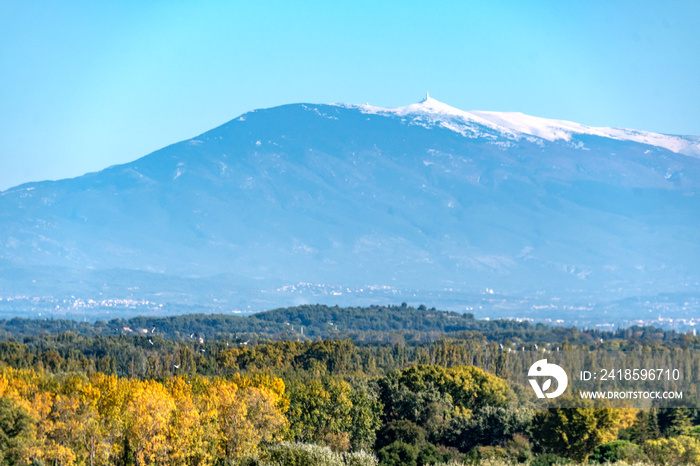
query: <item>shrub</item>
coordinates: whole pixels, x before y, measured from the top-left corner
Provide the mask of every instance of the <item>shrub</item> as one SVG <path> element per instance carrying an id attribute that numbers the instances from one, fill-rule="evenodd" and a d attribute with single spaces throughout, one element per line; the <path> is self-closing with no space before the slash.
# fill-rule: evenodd
<path id="1" fill-rule="evenodd" d="M 343 461 L 346 466 L 377 466 L 379 462 L 377 458 L 373 454 L 363 451 L 356 451 L 343 454 Z"/>
<path id="2" fill-rule="evenodd" d="M 597 446 L 590 460 L 600 463 L 624 461 L 642 461 L 648 459 L 640 447 L 637 445 L 628 441 L 622 440 L 618 440 L 610 442 Z"/>
<path id="3" fill-rule="evenodd" d="M 530 464 L 530 466 L 548 466 L 566 464 L 572 464 L 571 460 L 554 455 L 554 454 L 549 453 L 538 455 Z"/>
<path id="4" fill-rule="evenodd" d="M 519 463 L 523 463 L 531 461 L 533 459 L 532 446 L 528 438 L 520 434 L 515 434 L 507 443 L 505 448 L 510 459 Z"/>
<path id="5" fill-rule="evenodd" d="M 689 464 L 696 464 L 700 463 L 700 443 L 696 438 L 685 436 L 677 436 L 679 437 L 666 438 L 655 440 L 650 440 L 644 443 L 643 447 L 644 451 L 652 462 L 660 464 L 674 465 Z"/>
<path id="6" fill-rule="evenodd" d="M 396 441 L 378 451 L 379 463 L 382 466 L 418 466 L 417 460 L 419 451 L 417 447 L 400 441 Z"/>
<path id="7" fill-rule="evenodd" d="M 253 457 L 246 458 L 238 462 L 238 466 L 378 466 L 378 460 L 373 454 L 362 451 L 342 453 L 333 452 L 329 447 L 310 444 L 294 443 L 281 443 L 268 446 L 262 453 L 259 458 Z"/>
<path id="8" fill-rule="evenodd" d="M 378 432 L 375 447 L 377 451 L 397 441 L 412 445 L 423 446 L 426 442 L 426 434 L 424 429 L 412 422 L 404 420 L 392 421 L 383 426 Z"/>

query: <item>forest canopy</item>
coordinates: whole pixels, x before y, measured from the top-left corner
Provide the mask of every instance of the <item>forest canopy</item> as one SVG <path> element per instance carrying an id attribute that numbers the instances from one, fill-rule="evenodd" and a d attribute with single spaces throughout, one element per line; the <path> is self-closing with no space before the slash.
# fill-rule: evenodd
<path id="1" fill-rule="evenodd" d="M 317 305 L 279 309 L 251 316 L 193 315 L 158 318 L 145 317 L 89 323 L 60 320 L 14 319 L 0 322 L 0 464 L 179 464 L 183 465 L 254 464 L 420 465 L 491 460 L 506 463 L 552 464 L 566 460 L 578 462 L 646 461 L 654 463 L 691 464 L 700 460 L 700 404 L 691 398 L 684 409 L 659 403 L 649 409 L 615 406 L 602 402 L 573 400 L 559 409 L 540 409 L 528 384 L 515 383 L 507 376 L 517 362 L 508 358 L 509 351 L 526 352 L 542 347 L 573 351 L 671 351 L 680 356 L 699 349 L 700 341 L 692 335 L 641 327 L 607 332 L 510 321 L 479 321 L 472 316 L 407 306 L 344 308 Z"/>

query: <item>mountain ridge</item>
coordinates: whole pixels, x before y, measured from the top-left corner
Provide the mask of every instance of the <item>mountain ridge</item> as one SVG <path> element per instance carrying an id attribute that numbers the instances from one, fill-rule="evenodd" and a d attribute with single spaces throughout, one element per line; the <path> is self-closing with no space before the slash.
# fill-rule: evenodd
<path id="1" fill-rule="evenodd" d="M 453 117 L 459 117 L 464 120 L 491 127 L 517 139 L 518 135 L 528 135 L 552 141 L 561 139 L 567 141 L 575 134 L 600 136 L 614 139 L 634 141 L 668 149 L 674 152 L 695 157 L 700 157 L 700 136 L 666 134 L 625 128 L 609 127 L 593 127 L 569 121 L 537 117 L 518 112 L 474 111 L 464 111 L 439 101 L 428 95 L 418 103 L 402 107 L 390 108 L 374 107 L 369 105 L 335 104 L 341 106 L 358 108 L 368 113 L 387 114 L 395 114 L 401 116 L 424 114 Z"/>
<path id="2" fill-rule="evenodd" d="M 621 288 L 627 293 L 686 291 L 698 283 L 698 186 L 700 182 L 700 159 L 657 146 L 591 134 L 572 133 L 569 140 L 514 135 L 496 125 L 435 118 L 446 106 L 432 99 L 396 110 L 342 105 L 294 104 L 249 112 L 200 135 L 166 147 L 128 163 L 67 180 L 31 183 L 7 190 L 0 194 L 0 267 L 0 294 L 43 288 L 31 284 L 32 268 L 61 267 L 84 271 L 96 296 L 108 292 L 89 271 L 121 269 L 197 279 L 224 274 L 230 277 L 228 290 L 219 282 L 207 292 L 207 303 L 226 298 L 227 307 L 247 307 L 252 301 L 269 308 L 312 301 L 318 296 L 288 291 L 291 285 L 306 283 L 328 290 L 322 299 L 331 304 L 376 304 L 401 295 L 401 300 L 488 289 L 511 293 L 583 289 L 600 293 Z M 386 290 L 372 296 L 340 292 L 343 288 Z M 27 269 L 21 282 L 9 272 L 14 266 Z"/>

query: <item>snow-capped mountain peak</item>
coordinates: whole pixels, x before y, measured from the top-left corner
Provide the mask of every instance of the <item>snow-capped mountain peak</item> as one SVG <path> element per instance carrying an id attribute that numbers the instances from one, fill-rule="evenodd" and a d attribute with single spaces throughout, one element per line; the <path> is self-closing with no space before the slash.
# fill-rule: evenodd
<path id="1" fill-rule="evenodd" d="M 471 112 L 464 111 L 430 97 L 428 93 L 425 98 L 419 102 L 405 106 L 392 108 L 375 107 L 368 104 L 359 107 L 364 113 L 383 114 L 390 114 L 403 117 L 438 117 L 443 120 L 449 120 L 460 119 L 465 122 L 474 122 L 486 126 L 495 127 L 497 126 Z M 347 107 L 355 107 L 352 104 Z"/>
<path id="2" fill-rule="evenodd" d="M 629 129 L 605 127 L 593 127 L 569 121 L 536 117 L 518 112 L 464 111 L 432 98 L 428 94 L 420 102 L 401 107 L 387 108 L 365 105 L 361 106 L 345 105 L 349 107 L 355 107 L 366 113 L 409 118 L 421 124 L 435 125 L 450 129 L 470 137 L 477 137 L 482 135 L 476 125 L 487 128 L 511 139 L 519 139 L 525 137 L 535 137 L 550 141 L 568 141 L 582 135 L 594 136 L 641 143 L 666 149 L 673 152 L 694 157 L 700 157 L 700 136 L 679 136 Z"/>
<path id="3" fill-rule="evenodd" d="M 700 157 L 700 138 L 694 137 L 684 137 L 630 129 L 603 127 L 592 127 L 564 120 L 559 120 L 536 117 L 517 112 L 499 112 L 473 111 L 469 113 L 503 128 L 522 134 L 534 136 L 551 141 L 562 140 L 568 141 L 573 137 L 579 135 L 589 135 L 625 141 L 631 141 L 664 148 L 677 153 L 696 157 Z"/>

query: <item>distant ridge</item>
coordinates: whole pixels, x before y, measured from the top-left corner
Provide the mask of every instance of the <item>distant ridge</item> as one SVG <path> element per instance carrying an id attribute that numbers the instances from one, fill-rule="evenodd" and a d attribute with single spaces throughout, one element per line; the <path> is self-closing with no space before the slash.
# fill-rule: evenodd
<path id="1" fill-rule="evenodd" d="M 512 113 L 460 111 L 427 95 L 423 102 L 393 109 L 351 105 L 295 104 L 249 112 L 221 126 L 128 163 L 72 179 L 24 184 L 0 193 L 0 315 L 84 315 L 127 312 L 152 313 L 207 311 L 242 313 L 311 302 L 349 306 L 406 302 L 472 312 L 480 316 L 509 316 L 606 324 L 643 317 L 637 311 L 603 316 L 608 302 L 669 292 L 681 304 L 663 308 L 680 316 L 697 315 L 700 278 L 700 163 L 697 138 L 588 126 Z M 658 304 L 652 302 L 641 310 L 657 316 Z"/>

